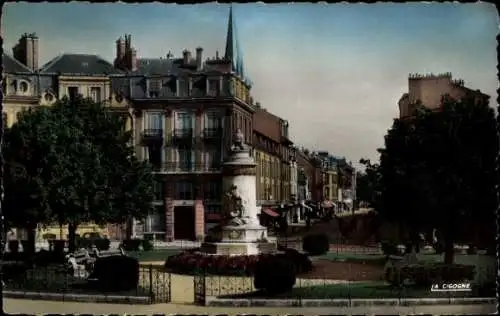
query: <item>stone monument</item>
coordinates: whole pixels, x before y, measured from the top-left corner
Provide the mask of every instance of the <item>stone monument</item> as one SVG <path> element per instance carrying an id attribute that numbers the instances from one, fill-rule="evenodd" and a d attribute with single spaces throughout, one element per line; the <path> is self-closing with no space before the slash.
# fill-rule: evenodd
<path id="1" fill-rule="evenodd" d="M 250 149 L 244 142 L 244 135 L 239 129 L 236 134 L 229 159 L 223 165 L 223 189 L 225 193 L 222 200 L 223 210 L 223 219 L 217 230 L 217 242 L 203 243 L 201 247 L 201 252 L 209 254 L 222 255 L 256 255 L 262 253 L 268 253 L 276 251 L 276 242 L 268 242 L 267 228 L 260 225 L 258 217 L 258 209 L 256 203 L 256 164 L 250 153 Z"/>

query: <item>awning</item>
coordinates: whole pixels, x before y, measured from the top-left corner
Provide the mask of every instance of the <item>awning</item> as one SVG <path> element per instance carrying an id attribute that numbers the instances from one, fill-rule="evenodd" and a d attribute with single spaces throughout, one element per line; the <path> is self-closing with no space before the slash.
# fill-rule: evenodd
<path id="1" fill-rule="evenodd" d="M 264 213 L 268 215 L 268 216 L 275 217 L 279 217 L 279 214 L 273 210 L 269 208 L 263 208 L 262 211 Z"/>
<path id="2" fill-rule="evenodd" d="M 334 202 L 330 201 L 325 201 L 322 203 L 322 207 L 324 208 L 328 208 L 336 206 Z"/>

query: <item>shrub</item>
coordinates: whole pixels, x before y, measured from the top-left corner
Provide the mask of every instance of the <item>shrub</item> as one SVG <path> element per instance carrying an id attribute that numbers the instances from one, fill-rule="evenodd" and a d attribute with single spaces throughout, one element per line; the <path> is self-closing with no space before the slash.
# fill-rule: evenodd
<path id="1" fill-rule="evenodd" d="M 210 255 L 206 255 L 192 251 L 185 251 L 178 254 L 168 257 L 165 263 L 165 268 L 173 272 L 183 274 L 195 274 L 204 273 L 218 275 L 253 275 L 254 267 L 260 256 L 234 256 L 218 255 L 214 256 Z"/>
<path id="2" fill-rule="evenodd" d="M 467 251 L 465 252 L 469 255 L 473 255 L 477 254 L 478 250 L 476 246 L 472 244 L 469 244 L 468 247 Z"/>
<path id="3" fill-rule="evenodd" d="M 440 263 L 439 264 L 427 265 L 395 266 L 386 268 L 385 277 L 386 281 L 395 286 L 401 286 L 405 281 L 409 281 L 413 283 L 417 286 L 429 286 L 435 283 L 444 282 L 469 281 L 474 279 L 474 266 L 462 265 L 457 264 L 447 265 Z"/>
<path id="4" fill-rule="evenodd" d="M 98 289 L 106 291 L 126 291 L 138 288 L 137 287 L 139 282 L 139 261 L 135 258 L 127 256 L 117 256 L 98 258 L 94 264 L 94 269 L 92 273 L 89 277 L 89 279 L 93 279 Z"/>
<path id="5" fill-rule="evenodd" d="M 387 242 L 382 242 L 381 245 L 382 251 L 386 256 L 395 255 L 402 255 L 401 251 L 398 248 L 395 244 Z"/>
<path id="6" fill-rule="evenodd" d="M 4 280 L 9 280 L 18 279 L 24 276 L 28 268 L 28 266 L 24 263 L 17 262 L 15 263 L 9 263 L 3 264 L 2 269 Z"/>
<path id="7" fill-rule="evenodd" d="M 280 256 L 286 259 L 287 259 L 293 263 L 295 268 L 295 272 L 298 273 L 304 273 L 309 272 L 313 269 L 312 263 L 307 254 L 300 253 L 300 252 L 294 249 L 288 248 L 281 250 L 285 252 Z"/>
<path id="8" fill-rule="evenodd" d="M 327 235 L 323 233 L 319 233 L 321 234 L 311 234 L 304 237 L 303 242 L 303 250 L 313 256 L 316 256 L 324 254 L 328 252 L 329 248 L 329 243 Z"/>
<path id="9" fill-rule="evenodd" d="M 144 239 L 141 241 L 142 247 L 142 249 L 145 251 L 150 251 L 154 249 L 154 246 L 152 241 L 148 239 Z"/>
<path id="10" fill-rule="evenodd" d="M 84 248 L 82 249 L 88 249 L 92 248 L 93 244 L 92 240 L 90 239 L 85 238 L 81 237 L 78 237 L 76 240 L 76 244 L 78 249 Z"/>
<path id="11" fill-rule="evenodd" d="M 93 241 L 93 243 L 98 250 L 101 251 L 109 250 L 110 248 L 110 240 L 106 238 L 98 238 Z"/>
<path id="12" fill-rule="evenodd" d="M 272 295 L 288 292 L 292 289 L 296 282 L 296 276 L 294 264 L 291 261 L 284 258 L 268 257 L 270 258 L 264 258 L 257 263 L 255 269 L 254 285 L 256 289 L 264 291 Z"/>
<path id="13" fill-rule="evenodd" d="M 126 239 L 128 240 L 123 240 L 122 243 L 123 249 L 126 251 L 139 251 L 142 242 L 141 239 Z"/>
<path id="14" fill-rule="evenodd" d="M 27 240 L 21 240 L 21 245 L 24 253 L 25 252 L 30 252 L 29 250 L 31 249 L 34 254 L 35 250 L 34 247 L 35 245 Z"/>
<path id="15" fill-rule="evenodd" d="M 18 253 L 19 251 L 19 244 L 20 244 L 18 240 L 9 240 L 8 242 L 8 246 L 9 252 L 14 253 Z"/>

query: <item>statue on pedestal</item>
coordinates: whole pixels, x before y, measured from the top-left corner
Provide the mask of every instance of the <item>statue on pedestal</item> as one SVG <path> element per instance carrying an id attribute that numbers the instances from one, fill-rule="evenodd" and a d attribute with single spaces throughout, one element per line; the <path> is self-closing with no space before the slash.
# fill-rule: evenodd
<path id="1" fill-rule="evenodd" d="M 238 129 L 234 137 L 235 138 L 232 147 L 231 145 L 231 150 L 234 152 L 239 152 L 243 151 L 247 149 L 244 142 L 244 135 L 240 129 Z"/>
<path id="2" fill-rule="evenodd" d="M 244 219 L 248 217 L 247 213 L 247 208 L 248 202 L 242 196 L 238 191 L 237 185 L 236 187 L 234 184 L 226 194 L 228 210 L 227 214 L 229 218 L 228 224 L 230 225 L 239 226 L 244 225 L 248 222 Z"/>

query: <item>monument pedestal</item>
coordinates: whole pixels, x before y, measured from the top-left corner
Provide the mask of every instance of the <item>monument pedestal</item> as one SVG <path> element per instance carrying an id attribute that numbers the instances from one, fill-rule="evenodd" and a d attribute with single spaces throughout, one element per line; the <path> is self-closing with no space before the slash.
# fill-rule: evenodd
<path id="1" fill-rule="evenodd" d="M 259 225 L 242 225 L 240 226 L 225 226 L 221 228 L 221 241 L 212 243 L 203 243 L 201 246 L 201 252 L 214 255 L 256 255 L 264 253 L 271 253 L 276 251 L 276 243 L 267 241 L 267 228 Z"/>

